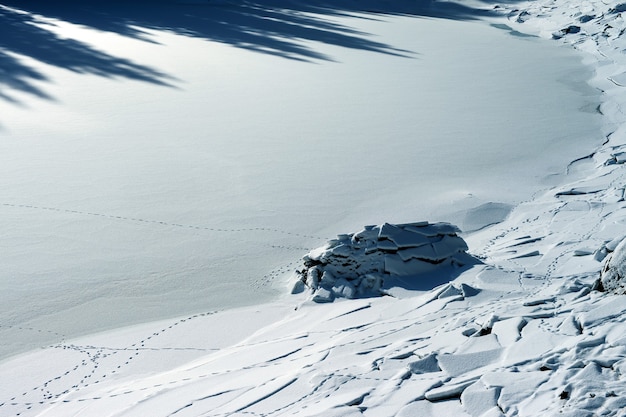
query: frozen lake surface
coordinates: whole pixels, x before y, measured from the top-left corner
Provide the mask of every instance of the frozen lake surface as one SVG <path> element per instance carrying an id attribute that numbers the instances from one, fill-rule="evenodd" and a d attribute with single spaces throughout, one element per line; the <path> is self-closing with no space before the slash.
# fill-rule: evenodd
<path id="1" fill-rule="evenodd" d="M 574 52 L 534 38 L 520 37 L 483 22 L 374 14 L 340 16 L 303 14 L 332 34 L 339 29 L 372 48 L 299 36 L 286 40 L 308 53 L 260 50 L 137 25 L 138 36 L 38 16 L 35 26 L 66 39 L 77 39 L 105 55 L 154 70 L 151 82 L 117 74 L 95 74 L 20 51 L 9 52 L 12 58 L 45 76 L 33 83 L 52 99 L 46 100 L 8 86 L 8 93 L 22 104 L 0 99 L 0 289 L 0 357 L 78 335 L 135 323 L 267 301 L 283 290 L 274 285 L 308 251 L 334 234 L 358 230 L 362 225 L 423 220 L 464 222 L 461 212 L 489 202 L 514 204 L 559 181 L 569 162 L 588 153 L 602 141 L 597 113 L 598 95 L 584 83 L 591 75 Z M 194 8 L 197 17 L 211 14 L 212 6 Z"/>

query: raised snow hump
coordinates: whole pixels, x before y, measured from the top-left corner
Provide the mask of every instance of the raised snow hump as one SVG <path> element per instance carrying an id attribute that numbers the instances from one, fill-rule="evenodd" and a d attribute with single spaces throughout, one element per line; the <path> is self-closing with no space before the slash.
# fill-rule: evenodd
<path id="1" fill-rule="evenodd" d="M 418 222 L 405 224 L 393 224 L 385 223 L 379 226 L 365 226 L 363 230 L 352 234 L 341 234 L 331 240 L 323 247 L 313 250 L 303 257 L 304 268 L 300 271 L 293 292 L 300 292 L 307 288 L 311 291 L 313 300 L 317 302 L 331 302 L 336 298 L 354 298 L 387 295 L 387 289 L 401 282 L 410 289 L 429 289 L 450 280 L 450 271 L 476 262 L 466 252 L 468 247 L 464 240 L 456 234 L 460 231 L 457 227 L 447 223 Z M 432 280 L 433 276 L 438 275 L 438 279 Z M 429 281 L 418 285 L 419 281 Z"/>
<path id="2" fill-rule="evenodd" d="M 600 281 L 603 290 L 610 293 L 621 295 L 626 294 L 626 239 L 623 239 L 616 247 L 614 245 L 615 240 L 605 245 L 606 250 L 610 251 L 610 249 L 614 246 L 614 251 L 609 255 L 603 269 L 602 269 Z"/>

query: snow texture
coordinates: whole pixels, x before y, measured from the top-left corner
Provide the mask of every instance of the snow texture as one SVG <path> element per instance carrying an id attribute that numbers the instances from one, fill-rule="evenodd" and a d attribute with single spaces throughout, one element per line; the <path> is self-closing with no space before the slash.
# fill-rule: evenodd
<path id="1" fill-rule="evenodd" d="M 527 43 L 529 36 L 576 49 L 595 73 L 588 83 L 603 94 L 601 104 L 591 101 L 585 109 L 603 119 L 591 148 L 554 170 L 563 174 L 544 178 L 544 189 L 529 194 L 513 205 L 470 199 L 469 233 L 461 235 L 452 226 L 436 223 L 384 225 L 336 239 L 307 255 L 308 269 L 298 282 L 303 294 L 286 296 L 269 304 L 221 311 L 206 311 L 81 337 L 57 335 L 54 342 L 33 351 L 3 360 L 0 365 L 0 415 L 9 417 L 122 416 L 126 417 L 267 416 L 413 416 L 506 417 L 555 416 L 626 416 L 626 300 L 623 289 L 626 224 L 623 216 L 626 188 L 626 54 L 626 3 L 565 0 L 543 0 L 494 4 L 468 1 L 457 3 L 443 2 L 457 19 L 479 7 L 481 20 L 472 24 L 504 30 Z M 415 292 L 412 284 L 386 289 L 392 281 L 401 282 L 423 268 L 431 268 L 427 287 Z M 465 250 L 482 262 L 472 263 L 451 275 L 434 262 L 450 263 L 465 256 Z M 259 228 L 238 228 L 244 238 L 219 241 L 241 249 L 254 233 L 267 232 Z M 536 123 L 519 115 L 506 122 L 514 128 L 500 132 L 505 137 Z M 554 148 L 549 152 L 530 147 L 536 155 L 562 156 L 566 149 Z M 359 24 L 367 26 L 384 15 L 359 14 Z M 435 18 L 431 22 L 451 28 L 467 28 L 465 21 L 443 22 Z M 494 87 L 491 77 L 511 69 L 499 66 L 487 74 L 487 86 Z M 393 296 L 360 298 L 360 291 L 385 292 Z M 21 324 L 20 330 L 34 333 L 55 331 Z M 289 239 L 320 243 L 310 236 L 289 235 Z M 377 210 L 392 206 L 390 194 L 386 194 Z M 3 205 L 8 214 L 28 207 Z M 545 142 L 559 139 L 555 132 L 545 132 Z M 313 18 L 314 13 L 292 12 L 300 18 Z M 399 57 L 389 53 L 384 63 L 398 62 Z M 516 96 L 493 107 L 510 107 Z M 336 19 L 352 19 L 349 13 L 337 13 Z M 305 284 L 318 287 L 313 294 L 307 294 Z M 433 2 L 429 16 L 436 17 L 437 2 Z M 369 272 L 359 278 L 352 274 L 361 269 Z M 297 183 L 308 192 L 311 181 Z M 307 31 L 320 22 L 307 20 Z M 397 9 L 393 19 L 406 19 Z M 67 222 L 77 213 L 66 210 Z M 219 258 L 238 263 L 240 257 Z M 5 252 L 21 245 L 4 245 Z M 14 145 L 2 143 L 6 152 Z M 437 284 L 431 277 L 445 278 Z"/>
<path id="2" fill-rule="evenodd" d="M 0 335 L 0 358 L 89 333 L 171 317 L 270 301 L 282 294 L 284 275 L 292 272 L 300 257 L 341 231 L 353 231 L 365 224 L 409 222 L 417 218 L 454 223 L 465 233 L 503 222 L 517 204 L 551 184 L 561 184 L 566 163 L 590 152 L 605 139 L 597 134 L 599 93 L 583 84 L 591 72 L 572 51 L 538 39 L 520 38 L 476 18 L 485 14 L 473 6 L 403 0 L 331 0 L 323 5 L 295 0 L 237 1 L 184 4 L 171 0 L 76 2 L 8 1 L 1 6 L 0 97 L 0 186 L 3 198 L 0 204 L 0 286 L 3 290 Z M 453 278 L 448 275 L 413 288 L 400 282 L 390 290 L 397 297 L 430 289 Z"/>

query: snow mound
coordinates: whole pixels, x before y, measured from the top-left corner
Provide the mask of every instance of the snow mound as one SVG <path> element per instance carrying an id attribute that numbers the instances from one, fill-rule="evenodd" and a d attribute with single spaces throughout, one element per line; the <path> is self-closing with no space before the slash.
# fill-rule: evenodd
<path id="1" fill-rule="evenodd" d="M 608 256 L 604 268 L 602 269 L 600 279 L 601 287 L 604 291 L 615 294 L 626 294 L 626 239 L 622 239 Z"/>
<path id="2" fill-rule="evenodd" d="M 303 257 L 304 267 L 301 271 L 297 271 L 297 278 L 293 284 L 292 293 L 302 293 L 307 287 L 311 292 L 313 302 L 332 302 L 336 298 L 353 298 L 386 295 L 391 282 L 397 283 L 399 278 L 404 282 L 418 281 L 441 271 L 443 276 L 447 276 L 450 268 L 461 267 L 473 262 L 473 258 L 466 253 L 468 247 L 465 241 L 456 234 L 460 231 L 457 227 L 447 223 L 437 223 L 420 222 L 405 224 L 393 224 L 385 223 L 380 226 L 365 226 L 362 231 L 352 234 L 341 234 L 331 240 L 323 247 L 313 250 Z M 431 285 L 428 289 L 432 289 L 436 285 Z"/>

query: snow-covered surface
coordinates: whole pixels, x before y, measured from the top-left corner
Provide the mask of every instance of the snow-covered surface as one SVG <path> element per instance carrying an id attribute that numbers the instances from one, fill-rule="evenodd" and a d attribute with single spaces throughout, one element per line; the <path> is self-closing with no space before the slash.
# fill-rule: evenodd
<path id="1" fill-rule="evenodd" d="M 2 60 L 10 70 L 4 77 L 3 96 L 14 99 L 1 101 L 0 200 L 0 283 L 3 287 L 0 335 L 0 357 L 91 332 L 203 311 L 270 301 L 284 290 L 269 285 L 294 267 L 302 255 L 338 233 L 354 231 L 367 224 L 446 221 L 468 230 L 493 222 L 492 208 L 501 220 L 515 204 L 558 179 L 566 164 L 601 143 L 598 93 L 581 82 L 592 76 L 572 51 L 535 39 L 524 39 L 442 7 L 407 14 L 403 8 L 376 1 L 336 1 L 336 8 L 317 9 L 292 1 L 240 2 L 240 6 L 183 5 L 169 0 L 135 2 L 109 1 L 79 4 L 66 0 L 59 2 L 2 2 Z M 417 2 L 397 1 L 410 11 Z M 377 7 L 393 13 L 365 13 Z"/>
<path id="2" fill-rule="evenodd" d="M 626 226 L 623 220 L 626 138 L 622 105 L 626 102 L 623 5 L 560 0 L 516 4 L 439 3 L 408 13 L 388 5 L 387 13 L 370 12 L 349 1 L 325 2 L 340 6 L 315 10 L 295 2 L 269 2 L 211 5 L 154 2 L 156 7 L 193 8 L 195 13 L 214 25 L 238 17 L 239 33 L 225 29 L 208 33 L 172 19 L 170 26 L 126 11 L 123 29 L 114 20 L 78 13 L 45 18 L 45 3 L 32 2 L 35 17 L 3 5 L 1 18 L 20 29 L 42 28 L 59 34 L 57 48 L 67 47 L 73 35 L 94 48 L 89 59 L 63 62 L 16 36 L 4 41 L 1 58 L 19 77 L 3 76 L 1 179 L 2 251 L 0 338 L 5 353 L 43 346 L 0 362 L 0 416 L 224 416 L 228 415 L 377 416 L 626 415 L 626 298 L 594 289 L 607 254 L 616 257 Z M 436 288 L 402 291 L 387 297 L 343 300 L 321 305 L 306 300 L 306 295 L 287 295 L 270 303 L 215 312 L 223 307 L 269 300 L 275 292 L 254 280 L 278 282 L 298 266 L 298 258 L 333 235 L 384 221 L 404 224 L 422 219 L 457 223 L 472 255 L 483 261 Z M 588 88 L 576 54 L 556 45 L 578 48 L 594 75 Z M 164 320 L 76 338 L 78 334 L 159 317 Z M 265 27 L 254 26 L 249 19 L 262 15 Z M 292 18 L 288 33 L 275 26 Z"/>

